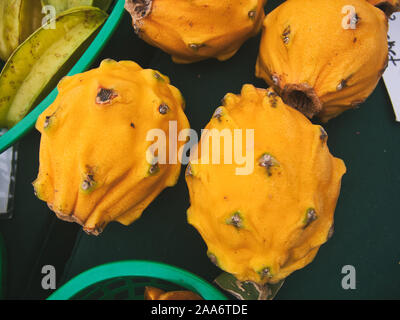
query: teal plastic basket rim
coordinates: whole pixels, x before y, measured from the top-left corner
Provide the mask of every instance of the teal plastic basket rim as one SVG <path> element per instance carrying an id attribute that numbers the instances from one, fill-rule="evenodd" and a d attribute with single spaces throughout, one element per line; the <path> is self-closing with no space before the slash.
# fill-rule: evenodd
<path id="1" fill-rule="evenodd" d="M 223 294 L 213 286 L 201 278 L 192 273 L 177 267 L 158 262 L 139 260 L 128 260 L 109 263 L 103 265 L 97 266 L 82 273 L 73 278 L 50 295 L 47 300 L 66 300 L 70 299 L 87 288 L 95 284 L 103 281 L 121 277 L 147 277 L 166 281 L 180 286 L 188 290 L 196 292 L 206 300 L 228 300 Z"/>
<path id="2" fill-rule="evenodd" d="M 117 0 L 112 11 L 100 31 L 90 45 L 70 71 L 66 76 L 71 76 L 83 72 L 88 69 L 100 53 L 119 24 L 123 16 L 125 10 L 124 9 L 125 0 Z M 39 115 L 51 105 L 57 96 L 58 92 L 56 87 L 50 94 L 45 97 L 41 103 L 12 128 L 0 137 L 0 154 L 16 142 L 31 130 L 34 126 Z"/>

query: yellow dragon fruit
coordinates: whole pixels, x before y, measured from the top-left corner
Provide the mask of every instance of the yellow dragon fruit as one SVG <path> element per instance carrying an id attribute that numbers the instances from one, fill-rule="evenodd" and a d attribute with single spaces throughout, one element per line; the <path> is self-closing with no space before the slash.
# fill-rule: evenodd
<path id="1" fill-rule="evenodd" d="M 365 101 L 375 88 L 387 66 L 388 60 L 388 50 L 387 37 L 388 25 L 386 16 L 382 11 L 369 4 L 366 0 L 336 0 L 332 1 L 322 0 L 287 0 L 266 16 L 264 23 L 264 27 L 256 69 L 256 76 L 264 79 L 282 98 L 285 103 L 301 111 L 310 118 L 316 116 L 325 122 L 347 110 L 356 107 Z"/>
<path id="2" fill-rule="evenodd" d="M 54 103 L 42 113 L 35 126 L 41 132 L 40 163 L 38 177 L 33 184 L 37 197 L 46 202 L 59 218 L 81 224 L 86 232 L 98 235 L 110 221 L 117 221 L 127 226 L 140 217 L 143 211 L 164 188 L 175 185 L 180 172 L 180 163 L 170 164 L 159 162 L 156 152 L 152 153 L 150 147 L 153 143 L 147 139 L 147 133 L 153 129 L 162 130 L 168 136 L 171 122 L 175 122 L 178 130 L 190 128 L 183 110 L 184 101 L 179 90 L 169 84 L 169 79 L 158 72 L 150 69 L 143 69 L 134 62 L 106 60 L 101 63 L 99 68 L 64 79 L 58 86 L 59 94 Z M 167 157 L 172 156 L 168 142 L 165 147 Z M 178 147 L 183 144 L 177 142 Z"/>
<path id="3" fill-rule="evenodd" d="M 340 192 L 341 179 L 346 170 L 343 161 L 332 156 L 327 145 L 327 134 L 321 126 L 313 124 L 300 112 L 284 104 L 273 90 L 258 89 L 250 85 L 244 85 L 241 95 L 227 94 L 224 100 L 224 105 L 218 108 L 202 136 L 200 143 L 192 156 L 186 172 L 186 179 L 190 194 L 191 207 L 187 211 L 188 222 L 198 230 L 208 247 L 208 254 L 211 260 L 222 269 L 232 274 L 240 281 L 250 281 L 258 284 L 275 283 L 283 279 L 296 270 L 304 267 L 312 261 L 320 248 L 332 235 L 335 206 Z M 230 145 L 224 135 L 224 143 L 218 147 L 211 132 L 236 132 L 254 129 L 254 143 L 246 143 L 234 140 L 234 145 L 241 146 L 239 153 L 244 152 L 251 156 L 254 169 L 245 174 L 236 170 L 242 165 L 220 159 L 220 163 L 211 163 L 211 152 L 220 151 L 224 156 L 233 155 L 225 148 Z M 212 137 L 212 147 L 202 149 Z"/>
<path id="4" fill-rule="evenodd" d="M 222 60 L 226 60 L 233 56 L 245 41 L 259 32 L 264 16 L 264 7 L 267 0 L 216 0 L 126 0 L 126 8 L 131 14 L 135 31 L 141 38 L 150 44 L 159 48 L 172 55 L 173 60 L 178 63 L 190 63 L 213 57 Z"/>

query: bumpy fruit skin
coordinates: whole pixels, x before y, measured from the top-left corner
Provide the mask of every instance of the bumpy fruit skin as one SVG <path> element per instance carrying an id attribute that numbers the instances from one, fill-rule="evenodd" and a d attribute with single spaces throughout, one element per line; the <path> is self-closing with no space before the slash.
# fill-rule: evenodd
<path id="1" fill-rule="evenodd" d="M 240 95 L 226 94 L 223 107 L 219 108 L 205 129 L 230 130 L 241 129 L 244 141 L 245 129 L 254 129 L 254 148 L 242 146 L 243 153 L 254 153 L 254 171 L 248 175 L 236 175 L 236 169 L 241 166 L 236 164 L 204 164 L 205 154 L 200 149 L 197 164 L 192 160 L 186 172 L 186 180 L 189 188 L 191 205 L 187 212 L 188 220 L 199 232 L 208 246 L 208 255 L 213 263 L 242 281 L 252 281 L 260 284 L 276 282 L 286 277 L 292 272 L 305 266 L 313 260 L 319 248 L 332 235 L 334 212 L 340 189 L 341 179 L 346 170 L 344 163 L 330 154 L 327 144 L 327 135 L 321 126 L 314 125 L 300 112 L 284 104 L 273 90 L 258 89 L 250 85 L 245 85 Z M 203 144 L 206 136 L 203 134 L 200 144 Z"/>
<path id="2" fill-rule="evenodd" d="M 258 60 L 256 66 L 256 76 L 262 78 L 279 93 L 285 103 L 302 111 L 306 116 L 311 117 L 318 115 L 322 121 L 327 121 L 348 109 L 358 106 L 370 95 L 376 86 L 387 65 L 388 57 L 387 35 L 388 27 L 387 19 L 384 13 L 364 0 L 337 0 L 333 1 L 319 0 L 288 0 L 269 14 L 264 21 L 264 28 Z M 347 10 L 343 13 L 345 6 L 352 6 L 356 9 L 354 14 Z M 356 28 L 344 28 L 343 25 Z"/>
<path id="3" fill-rule="evenodd" d="M 163 189 L 176 184 L 180 171 L 180 164 L 160 164 L 148 148 L 155 141 L 145 141 L 149 130 L 156 129 L 163 130 L 168 138 L 170 121 L 177 121 L 177 132 L 190 127 L 183 110 L 184 102 L 179 90 L 169 84 L 169 79 L 156 71 L 142 68 L 134 62 L 106 60 L 96 69 L 63 79 L 58 86 L 59 93 L 54 103 L 40 115 L 35 127 L 41 132 L 40 165 L 38 176 L 33 184 L 37 197 L 46 202 L 59 218 L 81 224 L 87 233 L 96 235 L 100 233 L 108 223 L 115 220 L 127 226 L 140 217 L 142 212 Z M 170 156 L 168 140 L 166 138 L 166 160 Z M 178 148 L 184 143 L 178 142 Z"/>
<path id="4" fill-rule="evenodd" d="M 395 12 L 399 12 L 400 10 L 400 0 L 368 0 L 370 3 L 384 11 L 387 16 L 389 16 L 393 14 Z"/>
<path id="5" fill-rule="evenodd" d="M 247 39 L 257 34 L 261 27 L 264 16 L 264 7 L 267 0 L 249 0 L 245 1 L 239 0 L 156 0 L 126 0 L 126 8 L 132 16 L 134 29 L 141 38 L 150 44 L 159 48 L 172 55 L 173 60 L 177 63 L 190 63 L 214 57 L 220 60 L 226 60 L 233 56 Z"/>

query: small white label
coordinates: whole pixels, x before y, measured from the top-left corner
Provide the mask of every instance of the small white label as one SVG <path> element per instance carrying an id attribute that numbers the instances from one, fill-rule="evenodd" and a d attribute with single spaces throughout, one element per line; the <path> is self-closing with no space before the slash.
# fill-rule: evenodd
<path id="1" fill-rule="evenodd" d="M 390 17 L 389 22 L 388 44 L 389 46 L 389 59 L 388 66 L 383 76 L 385 84 L 387 88 L 396 116 L 396 121 L 400 122 L 400 13 L 395 13 Z"/>

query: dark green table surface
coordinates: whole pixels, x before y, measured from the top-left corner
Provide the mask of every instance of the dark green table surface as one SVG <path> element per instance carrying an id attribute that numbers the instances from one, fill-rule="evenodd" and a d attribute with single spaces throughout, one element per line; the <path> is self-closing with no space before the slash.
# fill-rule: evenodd
<path id="1" fill-rule="evenodd" d="M 342 189 L 335 216 L 335 233 L 332 239 L 322 247 L 313 263 L 290 276 L 276 299 L 400 299 L 400 293 L 400 124 L 396 123 L 388 95 L 382 81 L 368 100 L 357 110 L 347 112 L 326 124 L 331 152 L 345 161 L 348 171 L 343 180 Z M 145 211 L 142 218 L 127 228 L 117 223 L 111 223 L 99 237 L 88 236 L 81 231 L 78 226 L 57 220 L 44 203 L 34 197 L 31 183 L 36 177 L 38 166 L 39 134 L 33 131 L 20 141 L 14 219 L 0 222 L 0 229 L 7 247 L 7 298 L 45 298 L 52 292 L 41 290 L 41 267 L 46 264 L 55 265 L 59 284 L 87 269 L 103 263 L 125 259 L 145 259 L 169 263 L 189 270 L 211 281 L 221 272 L 208 261 L 206 248 L 197 231 L 186 223 L 186 211 L 189 206 L 188 192 L 182 175 L 176 187 L 165 190 Z M 223 96 L 228 92 L 239 93 L 243 83 L 252 83 L 263 88 L 264 83 L 254 77 L 254 67 L 258 49 L 259 37 L 249 40 L 233 58 L 223 63 L 214 60 L 188 65 L 175 65 L 169 56 L 147 45 L 136 37 L 131 29 L 130 18 L 126 15 L 119 28 L 94 66 L 105 58 L 134 60 L 143 66 L 159 70 L 170 77 L 173 84 L 181 90 L 187 101 L 186 112 L 192 127 L 198 131 L 205 126 Z M 341 271 L 346 264 L 356 267 L 356 290 L 344 290 L 341 285 L 342 276 Z M 269 2 L 268 12 L 281 1 Z"/>

